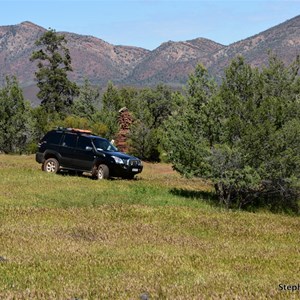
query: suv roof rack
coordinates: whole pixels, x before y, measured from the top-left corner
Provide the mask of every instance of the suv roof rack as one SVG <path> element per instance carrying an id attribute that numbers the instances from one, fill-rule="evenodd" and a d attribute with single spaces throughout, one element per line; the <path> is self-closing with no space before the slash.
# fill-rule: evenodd
<path id="1" fill-rule="evenodd" d="M 72 132 L 76 133 L 92 134 L 92 131 L 83 129 L 75 128 L 67 128 L 61 127 L 57 127 L 54 129 L 59 130 Z"/>

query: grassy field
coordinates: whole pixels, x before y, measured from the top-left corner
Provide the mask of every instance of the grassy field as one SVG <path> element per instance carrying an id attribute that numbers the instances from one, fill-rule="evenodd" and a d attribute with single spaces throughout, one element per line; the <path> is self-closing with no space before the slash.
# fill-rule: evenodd
<path id="1" fill-rule="evenodd" d="M 280 291 L 279 284 L 300 285 L 300 218 L 284 215 L 277 215 L 266 212 L 254 213 L 224 210 L 213 205 L 210 195 L 210 186 L 203 181 L 182 179 L 167 164 L 145 164 L 144 172 L 134 181 L 120 180 L 97 181 L 84 176 L 76 176 L 45 174 L 31 156 L 0 156 L 0 299 L 285 299 L 300 299 L 300 291 Z"/>

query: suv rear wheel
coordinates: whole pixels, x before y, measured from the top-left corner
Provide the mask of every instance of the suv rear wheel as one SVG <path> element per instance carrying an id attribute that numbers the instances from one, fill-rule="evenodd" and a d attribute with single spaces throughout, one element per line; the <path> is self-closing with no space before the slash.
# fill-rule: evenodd
<path id="1" fill-rule="evenodd" d="M 50 158 L 46 160 L 43 165 L 43 171 L 47 172 L 48 173 L 57 173 L 59 169 L 59 165 L 58 161 L 54 158 Z"/>
<path id="2" fill-rule="evenodd" d="M 109 177 L 109 169 L 106 165 L 102 164 L 100 164 L 97 170 L 97 179 L 108 179 Z"/>

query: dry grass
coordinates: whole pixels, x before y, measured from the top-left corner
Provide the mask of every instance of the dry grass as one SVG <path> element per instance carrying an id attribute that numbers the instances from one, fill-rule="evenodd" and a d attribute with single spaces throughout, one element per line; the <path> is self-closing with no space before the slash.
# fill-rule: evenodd
<path id="1" fill-rule="evenodd" d="M 187 180 L 174 173 L 168 164 L 146 164 L 144 171 L 136 181 L 119 180 L 95 181 L 85 177 L 49 175 L 42 172 L 32 156 L 0 156 L 0 257 L 0 299 L 140 299 L 141 295 L 147 293 L 151 299 L 299 299 L 299 292 L 279 291 L 279 284 L 298 284 L 300 269 L 300 218 L 264 213 L 229 212 L 212 206 L 204 198 L 211 187 L 202 180 Z"/>

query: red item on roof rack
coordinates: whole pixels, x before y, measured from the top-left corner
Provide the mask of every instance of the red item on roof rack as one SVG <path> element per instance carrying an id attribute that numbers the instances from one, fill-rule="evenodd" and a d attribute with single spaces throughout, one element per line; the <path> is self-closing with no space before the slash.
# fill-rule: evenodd
<path id="1" fill-rule="evenodd" d="M 84 133 L 88 134 L 92 134 L 92 131 L 88 130 L 81 129 L 77 128 L 69 128 L 70 131 Z"/>

